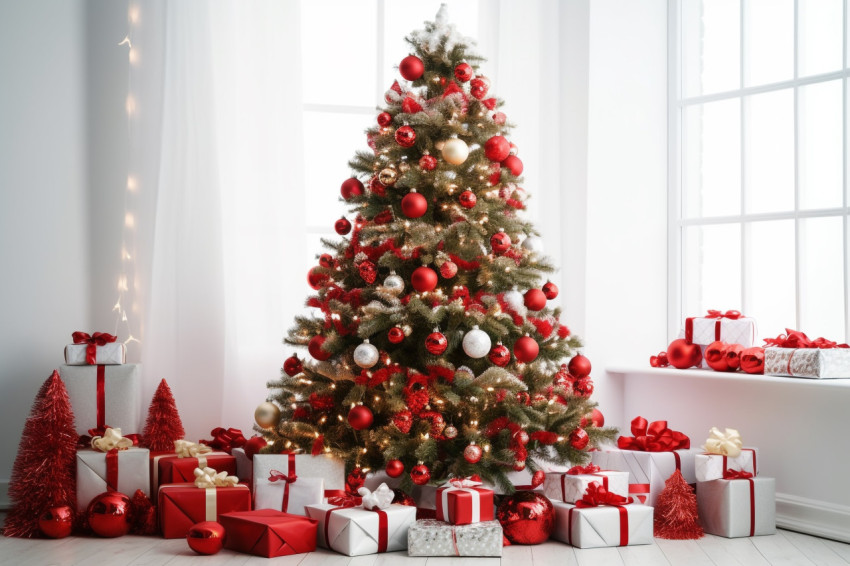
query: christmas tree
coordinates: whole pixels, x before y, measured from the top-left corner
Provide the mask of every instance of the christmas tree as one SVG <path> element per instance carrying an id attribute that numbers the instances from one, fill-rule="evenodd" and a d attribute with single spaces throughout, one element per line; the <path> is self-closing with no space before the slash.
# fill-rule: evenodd
<path id="1" fill-rule="evenodd" d="M 704 531 L 699 523 L 696 497 L 692 488 L 687 483 L 678 469 L 665 482 L 665 487 L 659 496 L 654 511 L 654 536 L 659 538 L 679 540 L 698 539 L 704 536 Z"/>
<path id="2" fill-rule="evenodd" d="M 41 387 L 34 401 L 30 415 L 25 424 L 10 481 L 9 496 L 14 505 L 6 518 L 3 532 L 6 536 L 21 537 L 39 536 L 39 517 L 51 507 L 66 506 L 76 510 L 76 486 L 75 465 L 77 436 L 74 424 L 74 417 L 67 392 L 58 372 L 54 371 Z"/>
<path id="3" fill-rule="evenodd" d="M 541 462 L 582 463 L 588 460 L 587 449 L 616 434 L 592 417 L 590 361 L 575 353 L 581 342 L 560 321 L 560 310 L 546 305 L 559 294 L 556 286 L 542 277 L 555 269 L 542 252 L 540 237 L 532 225 L 521 217 L 526 195 L 520 184 L 523 165 L 508 137 L 510 127 L 478 66 L 483 60 L 449 23 L 443 6 L 434 21 L 407 37 L 412 53 L 398 65 L 403 80 L 394 82 L 366 138 L 371 151 L 358 151 L 349 165 L 357 175 L 342 182 L 341 193 L 353 217 L 335 222 L 341 241 L 322 241 L 328 249 L 307 277 L 316 294 L 306 301 L 320 315 L 298 317 L 285 342 L 307 347 L 310 357 L 286 359 L 281 379 L 269 382 L 270 399 L 257 409 L 257 429 L 272 443 L 265 451 L 301 450 L 345 459 L 349 469 L 386 470 L 391 477 L 402 477 L 402 489 L 452 476 L 477 475 L 509 492 L 514 491 L 507 474 L 512 470 L 537 470 Z"/>
<path id="4" fill-rule="evenodd" d="M 165 452 L 174 450 L 174 441 L 185 438 L 185 433 L 179 413 L 171 390 L 166 381 L 162 379 L 154 394 L 149 407 L 146 423 L 143 431 L 141 445 L 149 449 L 153 452 Z"/>

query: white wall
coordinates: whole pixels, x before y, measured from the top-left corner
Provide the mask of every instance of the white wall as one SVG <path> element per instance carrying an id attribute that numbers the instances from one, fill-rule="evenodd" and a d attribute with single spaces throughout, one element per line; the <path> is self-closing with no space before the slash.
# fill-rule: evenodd
<path id="1" fill-rule="evenodd" d="M 90 328 L 90 280 L 89 225 L 86 158 L 87 131 L 84 112 L 86 91 L 84 2 L 80 0 L 52 0 L 35 2 L 5 2 L 0 5 L 0 191 L 0 310 L 3 320 L 0 330 L 0 388 L 2 396 L 0 451 L 0 505 L 3 501 L 20 434 L 39 386 L 62 361 L 62 346 L 70 341 L 71 332 Z"/>

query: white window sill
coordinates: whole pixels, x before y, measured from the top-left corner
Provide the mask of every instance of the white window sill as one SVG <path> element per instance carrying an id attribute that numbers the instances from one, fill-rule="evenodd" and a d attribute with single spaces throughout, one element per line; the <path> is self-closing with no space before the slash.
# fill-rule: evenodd
<path id="1" fill-rule="evenodd" d="M 692 369 L 682 370 L 670 367 L 666 368 L 640 367 L 624 367 L 606 367 L 606 371 L 610 374 L 639 377 L 640 375 L 665 376 L 678 380 L 683 378 L 699 380 L 711 380 L 728 381 L 744 383 L 753 383 L 774 384 L 792 387 L 842 388 L 850 390 L 850 378 L 834 379 L 816 379 L 796 377 L 785 377 L 750 374 L 741 371 L 733 372 L 717 372 L 712 370 Z"/>

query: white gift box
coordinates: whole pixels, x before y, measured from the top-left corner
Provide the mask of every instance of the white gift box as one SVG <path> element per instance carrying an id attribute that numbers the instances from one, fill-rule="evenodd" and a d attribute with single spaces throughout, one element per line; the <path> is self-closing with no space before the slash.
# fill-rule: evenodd
<path id="1" fill-rule="evenodd" d="M 416 507 L 393 504 L 380 511 L 365 510 L 360 507 L 342 508 L 329 504 L 320 504 L 306 506 L 307 516 L 319 521 L 318 532 L 318 545 L 349 556 L 357 556 L 408 549 L 408 529 L 416 522 Z M 380 529 L 381 519 L 379 513 L 386 513 L 386 532 L 382 534 Z M 381 539 L 386 540 L 386 549 L 379 548 Z"/>
<path id="2" fill-rule="evenodd" d="M 653 507 L 634 503 L 621 506 L 604 506 L 580 508 L 568 503 L 553 502 L 555 513 L 555 527 L 551 537 L 579 548 L 593 548 L 653 544 Z"/>
<path id="3" fill-rule="evenodd" d="M 696 484 L 694 461 L 696 454 L 702 453 L 702 449 L 686 449 L 662 452 L 650 452 L 631 450 L 608 449 L 591 452 L 592 462 L 604 469 L 629 472 L 630 476 L 629 494 L 637 500 L 650 506 L 654 506 L 657 498 L 665 486 L 665 481 L 679 468 L 686 482 L 690 484 Z"/>
<path id="4" fill-rule="evenodd" d="M 256 454 L 253 459 L 253 508 L 258 509 L 272 509 L 299 515 L 306 515 L 305 506 L 323 502 L 325 490 L 343 490 L 345 482 L 343 461 L 323 455 Z M 270 480 L 273 470 L 285 476 L 295 474 L 298 478 L 290 483 L 282 479 L 275 481 Z M 288 503 L 286 510 L 283 506 L 285 495 Z M 294 463 L 294 470 L 290 469 L 290 462 Z"/>
<path id="5" fill-rule="evenodd" d="M 601 470 L 591 474 L 584 474 L 572 475 L 564 473 L 546 473 L 543 488 L 544 495 L 552 501 L 559 501 L 567 503 L 574 503 L 582 498 L 591 482 L 598 482 L 610 492 L 625 497 L 629 497 L 629 473 L 623 471 Z"/>
<path id="6" fill-rule="evenodd" d="M 245 448 L 235 448 L 231 451 L 231 455 L 235 458 L 236 464 L 236 474 L 240 481 L 252 483 L 253 479 L 253 463 L 252 459 L 248 457 L 244 449 Z"/>
<path id="7" fill-rule="evenodd" d="M 126 348 L 124 342 L 113 342 L 100 346 L 95 346 L 96 350 L 96 364 L 115 365 L 125 363 L 126 355 Z M 70 344 L 65 347 L 64 357 L 66 365 L 90 365 L 87 360 L 87 354 L 88 344 Z"/>
<path id="8" fill-rule="evenodd" d="M 408 556 L 501 556 L 503 545 L 503 531 L 499 521 L 488 521 L 464 525 L 453 525 L 433 519 L 417 520 L 408 530 Z"/>
<path id="9" fill-rule="evenodd" d="M 107 454 L 90 448 L 77 450 L 76 459 L 76 481 L 77 503 L 78 510 L 83 511 L 95 497 L 107 491 Z M 132 498 L 137 489 L 142 490 L 146 495 L 150 496 L 149 449 L 135 447 L 117 452 L 117 486 L 113 486 L 115 490 Z"/>
<path id="10" fill-rule="evenodd" d="M 706 347 L 711 343 L 719 340 L 731 344 L 739 344 L 745 348 L 755 346 L 757 339 L 757 326 L 754 318 L 743 316 L 737 319 L 724 318 L 690 317 L 686 320 L 685 327 L 680 332 L 678 337 L 688 339 L 693 343 L 700 345 L 703 354 Z M 699 367 L 708 368 L 708 364 L 703 359 Z"/>
<path id="11" fill-rule="evenodd" d="M 723 478 L 725 473 L 729 470 L 735 470 L 748 472 L 755 476 L 758 474 L 757 461 L 758 450 L 755 448 L 743 448 L 740 455 L 734 458 L 717 454 L 696 454 L 694 462 L 696 481 L 701 482 L 710 481 Z"/>
<path id="12" fill-rule="evenodd" d="M 717 480 L 701 483 L 697 492 L 698 515 L 706 533 L 732 538 L 774 534 L 776 530 L 775 519 L 775 478 L 756 477 L 751 479 Z"/>
<path id="13" fill-rule="evenodd" d="M 764 349 L 764 375 L 801 377 L 819 379 L 845 378 L 850 377 L 850 349 L 846 348 L 789 348 L 769 347 Z"/>
<path id="14" fill-rule="evenodd" d="M 121 429 L 124 434 L 141 433 L 141 366 L 137 364 L 125 364 L 121 365 L 87 365 L 81 366 L 61 365 L 59 369 L 60 375 L 66 387 L 74 414 L 77 434 L 87 434 L 89 429 L 104 426 Z M 100 403 L 98 396 L 98 383 L 102 379 L 103 386 L 102 413 L 98 410 Z M 103 422 L 98 422 L 100 416 Z"/>

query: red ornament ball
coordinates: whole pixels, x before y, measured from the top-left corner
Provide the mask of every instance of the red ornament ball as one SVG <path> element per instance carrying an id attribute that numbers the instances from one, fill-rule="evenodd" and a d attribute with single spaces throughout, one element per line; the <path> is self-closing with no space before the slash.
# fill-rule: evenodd
<path id="1" fill-rule="evenodd" d="M 414 81 L 420 78 L 424 72 L 424 65 L 421 59 L 414 55 L 410 55 L 401 60 L 399 67 L 399 71 L 403 78 L 410 81 Z"/>
<path id="2" fill-rule="evenodd" d="M 392 503 L 401 505 L 408 506 L 416 507 L 416 503 L 414 499 L 409 495 L 400 489 L 393 489 L 394 497 Z"/>
<path id="3" fill-rule="evenodd" d="M 388 461 L 386 465 L 385 470 L 388 476 L 392 478 L 396 478 L 400 477 L 403 473 L 405 468 L 401 460 L 393 459 Z"/>
<path id="4" fill-rule="evenodd" d="M 431 478 L 431 474 L 429 468 L 425 465 L 420 463 L 413 467 L 410 473 L 411 478 L 414 484 L 419 485 L 424 485 L 428 483 Z"/>
<path id="5" fill-rule="evenodd" d="M 225 537 L 225 531 L 222 525 L 214 521 L 206 521 L 195 524 L 191 527 L 187 534 L 187 541 L 190 548 L 199 554 L 204 555 L 213 555 L 217 553 L 222 549 Z"/>
<path id="6" fill-rule="evenodd" d="M 511 543 L 529 545 L 541 544 L 547 540 L 553 531 L 555 519 L 554 508 L 551 502 L 543 495 L 534 491 L 518 491 L 512 495 L 503 498 L 497 510 L 496 516 L 503 528 L 504 535 Z"/>
<path id="7" fill-rule="evenodd" d="M 67 537 L 71 534 L 73 527 L 74 512 L 70 506 L 64 505 L 49 508 L 40 515 L 38 521 L 39 528 L 45 536 L 56 539 Z"/>
<path id="8" fill-rule="evenodd" d="M 740 356 L 744 349 L 743 345 L 737 344 L 727 344 L 726 349 L 726 362 L 730 369 L 731 370 L 736 370 L 740 368 Z"/>
<path id="9" fill-rule="evenodd" d="M 442 333 L 435 331 L 428 335 L 425 340 L 425 347 L 430 354 L 434 355 L 441 355 L 447 350 L 447 339 Z"/>
<path id="10" fill-rule="evenodd" d="M 511 239 L 505 232 L 501 231 L 492 235 L 490 239 L 491 248 L 494 253 L 501 254 L 511 248 Z"/>
<path id="11" fill-rule="evenodd" d="M 325 336 L 317 335 L 312 338 L 308 344 L 308 351 L 313 358 L 319 361 L 327 361 L 332 355 L 332 353 L 325 350 L 322 347 L 326 340 Z"/>
<path id="12" fill-rule="evenodd" d="M 317 290 L 322 287 L 324 283 L 330 279 L 330 278 L 327 274 L 320 272 L 318 267 L 313 267 L 308 273 L 307 281 L 311 288 Z"/>
<path id="13" fill-rule="evenodd" d="M 405 336 L 404 332 L 401 328 L 397 327 L 392 327 L 388 332 L 388 339 L 390 343 L 395 344 L 399 344 L 404 340 Z"/>
<path id="14" fill-rule="evenodd" d="M 428 208 L 427 200 L 424 196 L 417 192 L 412 191 L 403 197 L 401 204 L 402 213 L 409 218 L 418 218 L 424 215 Z"/>
<path id="15" fill-rule="evenodd" d="M 650 365 L 653 367 L 667 367 L 669 364 L 668 356 L 666 351 L 662 351 L 656 356 L 650 356 Z"/>
<path id="16" fill-rule="evenodd" d="M 764 370 L 764 348 L 760 347 L 751 347 L 743 350 L 740 355 L 740 366 L 743 371 L 749 374 L 763 374 Z"/>
<path id="17" fill-rule="evenodd" d="M 467 82 L 472 78 L 473 74 L 473 70 L 471 66 L 467 63 L 464 62 L 457 65 L 454 70 L 454 75 L 457 80 L 461 82 Z"/>
<path id="18" fill-rule="evenodd" d="M 517 156 L 513 155 L 508 155 L 501 163 L 502 167 L 507 168 L 513 176 L 518 177 L 522 174 L 523 170 L 523 163 Z"/>
<path id="19" fill-rule="evenodd" d="M 329 269 L 334 267 L 335 262 L 333 257 L 329 254 L 321 254 L 319 261 L 320 266 Z"/>
<path id="20" fill-rule="evenodd" d="M 493 120 L 497 125 L 501 125 L 505 124 L 506 120 L 506 115 L 502 112 L 497 112 L 492 116 Z"/>
<path id="21" fill-rule="evenodd" d="M 489 89 L 490 83 L 488 78 L 480 76 L 471 80 L 470 85 L 470 92 L 472 96 L 478 99 L 483 99 L 486 95 Z"/>
<path id="22" fill-rule="evenodd" d="M 513 439 L 519 444 L 523 446 L 527 445 L 530 439 L 529 434 L 524 430 L 519 430 L 513 434 Z"/>
<path id="23" fill-rule="evenodd" d="M 499 343 L 494 347 L 493 347 L 488 355 L 490 362 L 499 367 L 505 367 L 510 363 L 511 357 L 510 351 L 503 344 Z"/>
<path id="24" fill-rule="evenodd" d="M 518 361 L 525 363 L 533 361 L 537 356 L 539 352 L 539 346 L 535 340 L 528 336 L 522 336 L 514 343 L 514 355 Z"/>
<path id="25" fill-rule="evenodd" d="M 372 193 L 378 196 L 382 197 L 386 195 L 386 185 L 382 184 L 378 176 L 373 176 L 369 182 L 369 188 Z"/>
<path id="26" fill-rule="evenodd" d="M 440 267 L 440 273 L 444 278 L 449 279 L 453 278 L 456 274 L 458 270 L 457 266 L 454 262 L 450 261 L 445 261 Z"/>
<path id="27" fill-rule="evenodd" d="M 684 339 L 676 339 L 669 344 L 667 351 L 667 355 L 669 363 L 678 369 L 686 369 L 694 366 L 698 366 L 702 360 L 702 353 L 698 344 L 690 344 Z"/>
<path id="28" fill-rule="evenodd" d="M 604 426 L 604 416 L 602 412 L 598 409 L 594 408 L 591 413 L 591 421 L 594 427 L 600 428 Z"/>
<path id="29" fill-rule="evenodd" d="M 559 291 L 558 286 L 549 281 L 543 285 L 542 290 L 547 300 L 552 300 L 557 298 Z"/>
<path id="30" fill-rule="evenodd" d="M 531 484 L 532 488 L 536 488 L 543 484 L 545 480 L 545 473 L 541 470 L 536 470 L 532 476 Z"/>
<path id="31" fill-rule="evenodd" d="M 463 452 L 463 456 L 466 461 L 471 464 L 474 464 L 480 461 L 483 454 L 482 448 L 478 445 L 474 444 L 469 444 L 471 445 L 466 446 Z"/>
<path id="32" fill-rule="evenodd" d="M 395 141 L 401 146 L 407 148 L 411 147 L 415 144 L 416 138 L 416 133 L 412 127 L 406 125 L 397 129 L 395 133 Z"/>
<path id="33" fill-rule="evenodd" d="M 592 368 L 590 360 L 586 357 L 580 354 L 576 354 L 570 361 L 568 365 L 568 369 L 571 375 L 576 378 L 581 378 L 589 375 Z"/>
<path id="34" fill-rule="evenodd" d="M 364 187 L 358 178 L 352 177 L 344 181 L 341 186 L 341 194 L 344 199 L 348 200 L 355 196 L 359 196 L 364 194 Z"/>
<path id="35" fill-rule="evenodd" d="M 590 397 L 594 390 L 594 384 L 592 380 L 588 377 L 583 377 L 575 381 L 574 387 L 574 391 L 577 395 L 585 397 Z"/>
<path id="36" fill-rule="evenodd" d="M 510 143 L 507 139 L 500 135 L 496 135 L 487 140 L 484 147 L 485 155 L 490 161 L 497 162 L 503 162 L 510 154 Z"/>
<path id="37" fill-rule="evenodd" d="M 467 189 L 459 195 L 458 200 L 462 207 L 469 209 L 474 208 L 477 202 L 477 197 L 473 191 Z"/>
<path id="38" fill-rule="evenodd" d="M 430 155 L 426 154 L 421 157 L 419 161 L 419 165 L 422 169 L 427 171 L 431 171 L 435 169 L 437 165 L 437 159 Z"/>
<path id="39" fill-rule="evenodd" d="M 589 442 L 589 436 L 586 431 L 582 428 L 578 428 L 570 433 L 569 437 L 569 441 L 572 447 L 578 450 L 584 450 L 587 446 Z"/>
<path id="40" fill-rule="evenodd" d="M 363 405 L 357 405 L 351 409 L 348 414 L 348 421 L 352 428 L 356 430 L 361 430 L 368 429 L 373 424 L 374 418 L 372 411 L 367 407 Z"/>
<path id="41" fill-rule="evenodd" d="M 347 235 L 351 230 L 351 223 L 347 219 L 343 217 L 336 221 L 334 225 L 334 228 L 337 234 L 342 235 Z"/>
<path id="42" fill-rule="evenodd" d="M 303 366 L 301 361 L 297 356 L 293 355 L 285 360 L 283 365 L 283 369 L 286 374 L 291 377 L 296 375 L 303 370 Z"/>
<path id="43" fill-rule="evenodd" d="M 377 115 L 377 123 L 382 127 L 388 127 L 392 122 L 392 115 L 387 112 L 382 112 Z"/>
<path id="44" fill-rule="evenodd" d="M 422 266 L 413 271 L 411 278 L 411 284 L 418 293 L 429 292 L 435 289 L 438 282 L 438 278 L 436 272 L 432 269 L 426 266 Z"/>
<path id="45" fill-rule="evenodd" d="M 348 475 L 346 478 L 345 489 L 346 494 L 355 497 L 359 496 L 358 490 L 366 485 L 365 484 L 366 475 L 360 467 L 355 467 Z"/>
<path id="46" fill-rule="evenodd" d="M 709 367 L 716 371 L 732 371 L 727 362 L 726 351 L 727 343 L 720 341 L 715 341 L 708 345 L 705 350 L 704 355 L 705 360 Z"/>
<path id="47" fill-rule="evenodd" d="M 264 448 L 268 446 L 268 442 L 264 437 L 260 436 L 256 436 L 249 439 L 243 447 L 247 456 L 249 460 L 252 460 L 254 455 L 260 452 Z"/>
<path id="48" fill-rule="evenodd" d="M 129 532 L 131 525 L 132 504 L 130 498 L 126 495 L 116 491 L 103 493 L 97 496 L 89 503 L 86 513 L 89 525 L 94 533 L 101 537 L 112 538 L 122 536 Z"/>
<path id="49" fill-rule="evenodd" d="M 533 311 L 538 311 L 545 308 L 547 300 L 544 292 L 538 289 L 529 289 L 524 295 L 524 305 L 529 309 Z"/>

